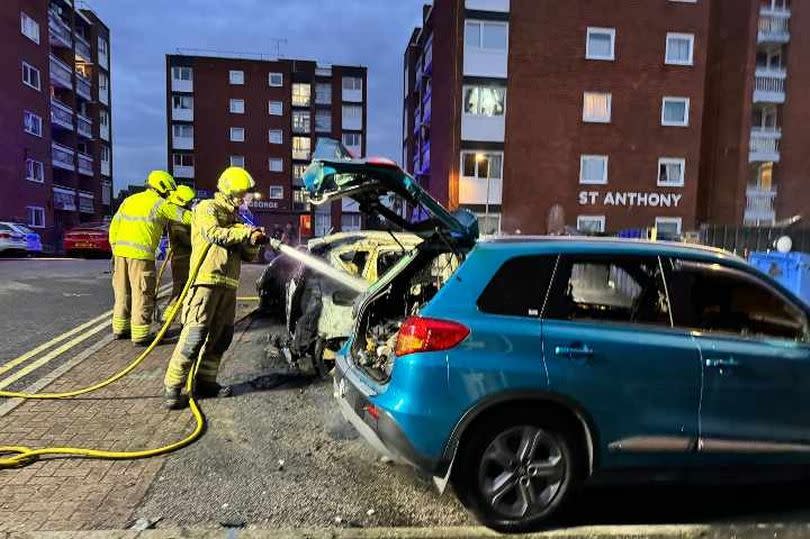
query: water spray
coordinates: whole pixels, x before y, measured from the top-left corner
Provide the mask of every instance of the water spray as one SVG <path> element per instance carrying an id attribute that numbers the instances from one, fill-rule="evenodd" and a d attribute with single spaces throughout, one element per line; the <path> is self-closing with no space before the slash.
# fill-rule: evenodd
<path id="1" fill-rule="evenodd" d="M 302 263 L 314 271 L 319 273 L 359 293 L 365 292 L 368 288 L 368 282 L 362 279 L 343 272 L 333 267 L 321 259 L 303 252 L 293 247 L 283 244 L 274 247 L 284 255 L 288 256 Z"/>

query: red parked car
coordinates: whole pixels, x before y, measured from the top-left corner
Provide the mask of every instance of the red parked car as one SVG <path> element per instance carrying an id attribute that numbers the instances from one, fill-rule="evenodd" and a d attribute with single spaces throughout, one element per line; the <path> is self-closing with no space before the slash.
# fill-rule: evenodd
<path id="1" fill-rule="evenodd" d="M 91 222 L 82 224 L 65 233 L 63 240 L 63 249 L 67 256 L 80 256 L 84 257 L 97 256 L 104 256 L 109 257 L 113 254 L 108 239 L 109 227 L 109 223 L 103 222 Z"/>

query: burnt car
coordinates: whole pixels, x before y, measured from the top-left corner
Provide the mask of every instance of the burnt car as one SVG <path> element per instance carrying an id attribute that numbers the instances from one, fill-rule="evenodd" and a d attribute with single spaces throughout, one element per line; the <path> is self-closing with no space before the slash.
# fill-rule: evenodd
<path id="1" fill-rule="evenodd" d="M 276 318 L 282 318 L 285 314 L 286 286 L 301 263 L 287 256 L 275 255 L 266 265 L 256 282 L 257 294 L 259 298 L 259 305 L 258 310 L 263 314 Z M 306 245 L 300 245 L 299 249 L 307 251 Z"/>
<path id="2" fill-rule="evenodd" d="M 350 335 L 354 321 L 353 304 L 359 293 L 332 279 L 317 272 L 300 263 L 294 262 L 294 266 L 285 287 L 285 318 L 287 330 L 287 338 L 279 347 L 292 365 L 303 370 L 314 369 L 322 374 L 327 370 L 326 362 L 334 360 L 335 354 Z M 370 284 L 375 282 L 415 248 L 422 240 L 418 235 L 406 233 L 379 231 L 358 231 L 335 234 L 312 240 L 307 245 L 308 253 L 320 258 L 339 271 L 361 279 Z M 273 262 L 289 267 L 290 259 L 282 257 Z M 279 287 L 269 283 L 270 287 Z"/>

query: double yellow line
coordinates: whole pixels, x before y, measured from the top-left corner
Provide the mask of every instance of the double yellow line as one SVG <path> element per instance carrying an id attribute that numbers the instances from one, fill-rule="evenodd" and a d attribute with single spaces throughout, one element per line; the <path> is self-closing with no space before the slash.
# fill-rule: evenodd
<path id="1" fill-rule="evenodd" d="M 109 327 L 111 322 L 112 309 L 58 336 L 11 360 L 0 366 L 0 376 L 33 359 L 38 358 L 0 381 L 0 389 L 4 389 L 20 379 L 28 375 L 82 343 L 94 335 Z M 171 288 L 170 284 L 159 288 L 158 295 L 164 293 Z M 37 358 L 42 353 L 56 346 L 56 348 Z"/>

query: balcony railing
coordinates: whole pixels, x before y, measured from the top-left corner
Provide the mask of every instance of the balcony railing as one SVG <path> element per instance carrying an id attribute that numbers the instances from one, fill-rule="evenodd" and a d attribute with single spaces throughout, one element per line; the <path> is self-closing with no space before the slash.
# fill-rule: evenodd
<path id="1" fill-rule="evenodd" d="M 80 96 L 88 100 L 92 100 L 91 87 L 90 80 L 76 72 L 76 93 Z"/>
<path id="2" fill-rule="evenodd" d="M 53 84 L 72 90 L 73 87 L 72 82 L 72 70 L 69 66 L 51 53 L 50 58 L 50 77 Z"/>
<path id="3" fill-rule="evenodd" d="M 54 167 L 60 168 L 66 170 L 75 171 L 74 156 L 74 151 L 67 147 L 56 143 L 52 143 L 52 162 Z"/>
<path id="4" fill-rule="evenodd" d="M 79 135 L 88 138 L 93 138 L 92 127 L 92 120 L 82 115 L 77 113 L 77 130 Z"/>
<path id="5" fill-rule="evenodd" d="M 753 186 L 747 189 L 746 194 L 747 201 L 744 218 L 747 224 L 761 224 L 774 223 L 776 214 L 775 213 L 774 204 L 777 193 L 775 188 L 765 188 Z"/>
<path id="6" fill-rule="evenodd" d="M 71 30 L 69 26 L 59 15 L 52 11 L 49 11 L 49 41 L 51 45 L 59 47 L 73 48 L 73 43 L 71 35 Z"/>
<path id="7" fill-rule="evenodd" d="M 776 128 L 755 128 L 751 131 L 749 161 L 752 162 L 779 162 L 780 158 L 780 152 L 781 130 Z"/>
<path id="8" fill-rule="evenodd" d="M 754 97 L 754 102 L 761 103 L 784 103 L 786 98 L 785 91 L 786 71 L 775 69 L 760 68 L 756 70 L 755 78 Z"/>
<path id="9" fill-rule="evenodd" d="M 59 102 L 53 99 L 51 101 L 51 121 L 53 125 L 73 131 L 73 112 L 70 108 Z"/>
<path id="10" fill-rule="evenodd" d="M 76 33 L 75 38 L 75 46 L 76 54 L 80 57 L 87 62 L 92 62 L 92 57 L 91 48 L 89 44 L 84 37 Z"/>
<path id="11" fill-rule="evenodd" d="M 79 153 L 78 156 L 78 172 L 81 174 L 91 176 L 93 175 L 93 158 L 87 154 Z"/>
<path id="12" fill-rule="evenodd" d="M 777 8 L 773 9 L 765 7 L 760 12 L 758 28 L 758 39 L 759 43 L 778 43 L 783 44 L 790 42 L 789 23 L 791 12 L 787 9 L 783 9 Z"/>

